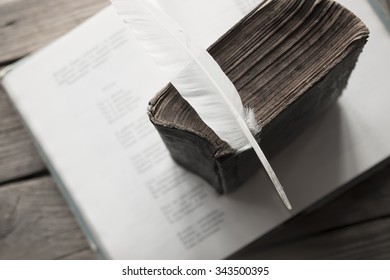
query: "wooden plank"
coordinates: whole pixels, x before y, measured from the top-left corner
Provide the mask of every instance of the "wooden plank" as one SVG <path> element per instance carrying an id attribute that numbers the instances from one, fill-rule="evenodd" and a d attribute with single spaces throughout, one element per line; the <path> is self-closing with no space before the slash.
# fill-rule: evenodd
<path id="1" fill-rule="evenodd" d="M 0 184 L 6 181 L 40 172 L 46 169 L 36 150 L 32 142 L 30 137 L 24 128 L 19 117 L 10 103 L 3 89 L 0 86 Z"/>
<path id="2" fill-rule="evenodd" d="M 390 0 L 378 0 L 378 1 L 386 14 L 389 16 L 390 16 Z"/>
<path id="3" fill-rule="evenodd" d="M 339 229 L 337 230 L 324 232 L 318 235 L 309 236 L 291 243 L 283 244 L 266 248 L 249 253 L 244 256 L 245 259 L 390 259 L 390 217 L 379 219 L 357 225 Z"/>
<path id="4" fill-rule="evenodd" d="M 22 183 L 10 184 L 0 188 L 0 259 L 90 259 L 97 258 L 89 248 L 85 238 L 63 199 L 57 190 L 53 181 L 49 176 L 45 176 L 38 179 L 29 180 Z"/>
<path id="5" fill-rule="evenodd" d="M 231 258 L 248 258 L 261 252 L 270 248 L 281 246 L 281 244 L 293 244 L 298 241 L 304 247 L 306 237 L 308 242 L 317 236 L 322 236 L 323 240 L 319 242 L 317 247 L 312 244 L 313 248 L 321 249 L 319 247 L 324 240 L 327 233 L 336 232 L 340 230 L 340 234 L 345 230 L 354 229 L 357 231 L 366 223 L 388 217 L 390 217 L 390 164 L 387 164 L 370 177 L 319 208 L 294 218 L 267 235 L 253 243 L 236 254 Z M 375 235 L 381 236 L 389 233 L 377 231 L 372 233 L 374 239 Z M 332 247 L 330 240 L 327 244 Z M 347 239 L 345 243 L 351 243 Z M 264 252 L 263 257 L 267 258 Z M 336 246 L 337 242 L 332 245 Z M 277 256 L 273 253 L 273 257 Z"/>
<path id="6" fill-rule="evenodd" d="M 0 3 L 0 63 L 12 61 L 21 57 L 47 44 L 72 29 L 104 7 L 108 5 L 108 0 L 82 0 L 78 1 L 60 0 L 53 1 L 49 0 L 31 0 L 27 1 L 17 0 L 10 0 L 6 1 L 2 0 Z"/>
<path id="7" fill-rule="evenodd" d="M 92 260 L 96 259 L 96 255 L 89 249 L 83 249 L 78 252 L 67 255 L 60 258 L 62 260 Z"/>
<path id="8" fill-rule="evenodd" d="M 337 228 L 360 223 L 380 217 L 390 216 L 390 164 L 387 164 L 371 176 L 357 185 L 327 203 L 321 207 L 290 221 L 273 234 L 273 238 L 274 242 L 279 242 L 283 240 L 291 240 L 308 236 Z M 285 234 L 283 228 L 288 227 L 288 235 Z"/>

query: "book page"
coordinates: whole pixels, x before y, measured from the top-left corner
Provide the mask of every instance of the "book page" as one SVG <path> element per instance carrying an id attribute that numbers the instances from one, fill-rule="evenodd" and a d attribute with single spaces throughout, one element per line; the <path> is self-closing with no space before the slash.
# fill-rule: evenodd
<path id="1" fill-rule="evenodd" d="M 50 166 L 93 242 L 106 258 L 123 259 L 202 259 L 225 258 L 389 156 L 390 150 L 390 133 L 384 129 L 390 120 L 390 116 L 382 114 L 389 101 L 385 73 L 369 73 L 378 60 L 389 60 L 389 42 L 379 27 L 380 23 L 367 4 L 355 4 L 351 1 L 342 1 L 352 9 L 374 30 L 347 89 L 339 103 L 274 158 L 272 163 L 294 206 L 294 213 L 286 210 L 264 172 L 260 171 L 232 195 L 219 196 L 203 180 L 180 167 L 172 161 L 166 148 L 146 115 L 147 102 L 168 82 L 140 48 L 112 9 L 108 8 L 50 46 L 21 62 L 6 76 L 4 83 L 12 99 L 35 138 Z M 195 0 L 173 9 L 168 0 L 163 0 L 161 5 L 205 46 L 213 42 L 239 20 L 246 11 L 240 3 L 245 1 L 219 1 L 217 6 L 209 5 L 202 22 L 188 15 L 201 15 L 208 2 Z M 211 21 L 218 22 L 213 30 Z"/>

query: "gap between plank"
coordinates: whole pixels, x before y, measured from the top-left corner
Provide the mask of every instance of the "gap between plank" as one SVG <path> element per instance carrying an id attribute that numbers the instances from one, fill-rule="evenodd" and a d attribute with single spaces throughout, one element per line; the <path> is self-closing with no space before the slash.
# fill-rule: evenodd
<path id="1" fill-rule="evenodd" d="M 47 176 L 50 176 L 50 174 L 47 169 L 30 174 L 15 178 L 11 179 L 8 179 L 4 181 L 0 182 L 0 188 L 6 185 L 17 183 L 28 180 L 35 179 Z"/>

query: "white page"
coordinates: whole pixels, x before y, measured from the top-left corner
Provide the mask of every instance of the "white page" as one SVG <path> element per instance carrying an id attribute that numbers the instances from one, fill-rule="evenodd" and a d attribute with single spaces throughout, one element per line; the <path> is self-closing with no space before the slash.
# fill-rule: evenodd
<path id="1" fill-rule="evenodd" d="M 94 241 L 106 257 L 118 259 L 175 259 L 224 258 L 265 233 L 293 215 L 286 210 L 262 170 L 240 189 L 230 196 L 217 196 L 205 182 L 174 164 L 157 133 L 149 122 L 145 113 L 148 100 L 166 83 L 160 73 L 138 47 L 111 9 L 107 9 L 67 36 L 21 63 L 5 77 L 4 83 L 11 97 L 36 139 L 55 172 L 60 178 L 67 194 L 77 207 L 77 211 Z M 277 156 L 272 162 L 297 212 L 310 205 L 389 156 L 390 148 L 390 133 L 387 129 L 390 117 L 386 112 L 390 100 L 385 65 L 389 65 L 389 38 L 383 26 L 366 2 L 342 1 L 361 17 L 371 30 L 372 34 L 346 91 L 337 106 L 331 110 Z M 193 18 L 174 15 L 203 45 L 209 44 L 242 17 L 243 11 L 238 1 L 220 1 L 218 6 L 208 5 L 207 16 L 198 24 L 190 24 Z M 194 1 L 200 5 L 181 5 L 181 13 L 201 14 L 206 0 Z M 218 23 L 213 32 L 210 24 L 212 20 Z M 207 33 L 202 35 L 201 29 L 207 29 Z"/>

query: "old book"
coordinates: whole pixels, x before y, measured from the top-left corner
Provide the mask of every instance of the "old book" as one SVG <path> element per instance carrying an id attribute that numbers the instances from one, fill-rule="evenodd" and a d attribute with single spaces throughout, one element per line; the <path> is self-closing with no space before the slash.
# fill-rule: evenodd
<path id="1" fill-rule="evenodd" d="M 346 86 L 349 76 L 368 37 L 369 31 L 362 21 L 350 11 L 334 1 L 298 0 L 273 0 L 256 8 L 244 18 L 212 46 L 209 51 L 237 88 L 245 105 L 254 109 L 256 119 L 263 129 L 256 137 L 265 153 L 272 156 L 284 147 L 325 110 L 336 101 Z M 168 85 L 150 102 L 149 115 L 176 162 L 204 178 L 220 193 L 228 193 L 233 191 L 258 170 L 260 163 L 252 149 L 238 153 L 216 135 L 200 118 L 195 111 L 178 93 L 172 85 Z"/>
<path id="2" fill-rule="evenodd" d="M 294 207 L 293 213 L 286 210 L 261 169 L 237 191 L 227 196 L 220 196 L 203 180 L 174 163 L 160 137 L 149 120 L 146 111 L 150 99 L 167 84 L 167 80 L 137 45 L 135 40 L 111 8 L 106 9 L 52 44 L 16 63 L 2 80 L 4 87 L 25 122 L 57 183 L 95 250 L 104 258 L 123 259 L 214 259 L 227 257 L 312 205 L 324 199 L 390 156 L 390 132 L 387 128 L 390 121 L 390 114 L 386 114 L 390 101 L 387 65 L 382 61 L 389 61 L 390 39 L 380 20 L 366 1 L 342 0 L 343 4 L 363 19 L 372 32 L 346 90 L 338 103 L 302 133 L 272 159 L 272 164 L 283 182 Z M 160 0 L 161 4 L 205 47 L 210 46 L 245 16 L 242 3 L 250 0 Z"/>

